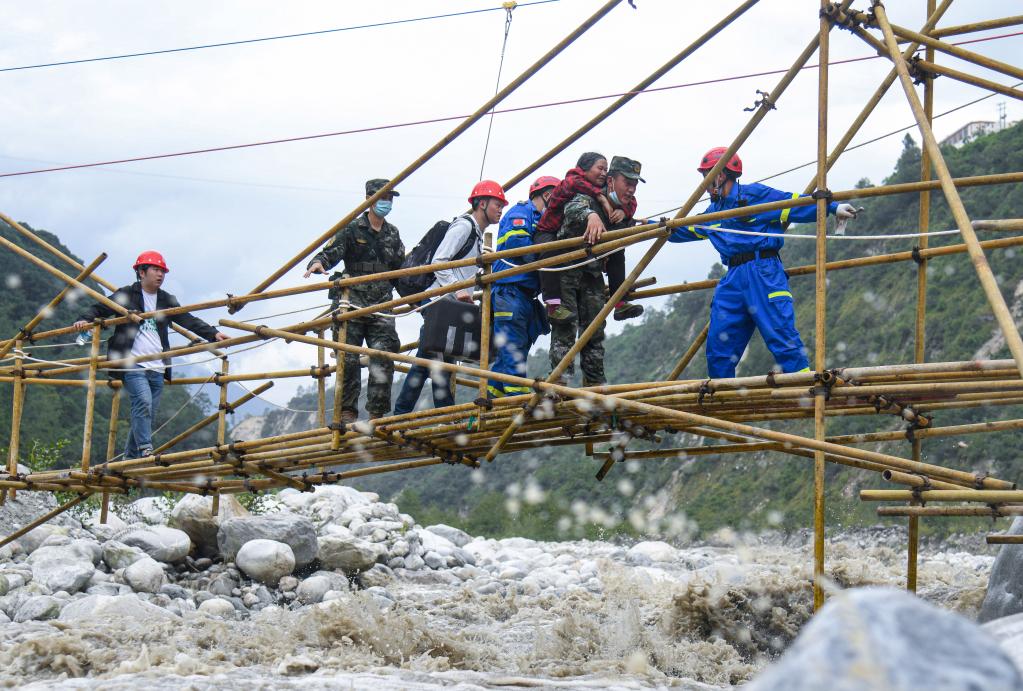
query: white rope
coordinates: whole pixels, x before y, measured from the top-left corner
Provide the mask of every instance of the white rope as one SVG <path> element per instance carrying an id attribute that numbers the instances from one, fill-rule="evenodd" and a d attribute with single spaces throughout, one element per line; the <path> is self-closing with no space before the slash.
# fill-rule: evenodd
<path id="1" fill-rule="evenodd" d="M 879 240 L 916 238 L 926 236 L 936 236 L 957 234 L 961 231 L 957 229 L 951 230 L 895 234 L 865 235 L 839 235 L 829 234 L 824 237 L 828 239 L 845 240 Z M 817 235 L 786 233 L 773 233 L 732 229 L 702 225 L 692 225 L 685 228 L 699 228 L 707 231 L 752 236 L 806 239 L 817 239 Z"/>

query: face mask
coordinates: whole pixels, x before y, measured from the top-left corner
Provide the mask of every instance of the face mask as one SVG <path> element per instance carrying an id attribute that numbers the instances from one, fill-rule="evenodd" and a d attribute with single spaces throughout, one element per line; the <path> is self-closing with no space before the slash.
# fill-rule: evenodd
<path id="1" fill-rule="evenodd" d="M 616 192 L 612 190 L 609 195 L 609 198 L 612 203 L 618 206 L 623 206 Z"/>
<path id="2" fill-rule="evenodd" d="M 392 210 L 393 202 L 389 200 L 378 200 L 374 206 L 374 212 L 382 218 L 386 217 L 390 212 Z"/>

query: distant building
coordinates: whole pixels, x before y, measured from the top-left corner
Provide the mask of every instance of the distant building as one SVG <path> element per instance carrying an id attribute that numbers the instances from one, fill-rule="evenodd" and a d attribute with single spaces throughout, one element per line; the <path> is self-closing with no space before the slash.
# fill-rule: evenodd
<path id="1" fill-rule="evenodd" d="M 941 140 L 941 146 L 953 146 L 957 148 L 968 142 L 971 142 L 978 137 L 982 137 L 986 134 L 990 134 L 998 129 L 998 123 L 993 120 L 975 120 L 967 123 L 951 134 Z"/>

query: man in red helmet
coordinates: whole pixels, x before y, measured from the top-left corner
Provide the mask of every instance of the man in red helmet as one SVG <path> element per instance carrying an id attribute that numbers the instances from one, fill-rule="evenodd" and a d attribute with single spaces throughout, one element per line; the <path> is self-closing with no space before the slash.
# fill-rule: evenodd
<path id="1" fill-rule="evenodd" d="M 171 380 L 171 359 L 150 357 L 170 349 L 168 330 L 171 320 L 211 342 L 224 340 L 229 337 L 188 312 L 163 315 L 160 311 L 181 306 L 176 298 L 160 288 L 169 269 L 161 253 L 149 250 L 141 253 L 133 266 L 138 280 L 134 284 L 118 289 L 110 299 L 131 311 L 144 313 L 140 323 L 129 322 L 117 325 L 107 345 L 107 360 L 139 358 L 134 365 L 110 370 L 110 376 L 122 380 L 124 389 L 128 391 L 131 403 L 130 430 L 124 455 L 126 459 L 151 456 L 153 447 L 152 428 L 165 380 Z M 95 303 L 73 325 L 79 332 L 90 328 L 96 319 L 106 319 L 119 315 L 105 305 Z"/>
<path id="2" fill-rule="evenodd" d="M 440 264 L 458 259 L 475 258 L 481 253 L 483 233 L 489 226 L 499 221 L 504 208 L 508 203 L 500 184 L 492 180 L 482 180 L 475 185 L 468 198 L 472 211 L 458 217 L 451 223 L 431 259 L 431 264 Z M 395 415 L 411 412 L 414 408 L 427 377 L 431 378 L 435 408 L 454 405 L 453 395 L 449 386 L 447 373 L 439 369 L 432 372 L 424 366 L 413 366 L 406 377 L 394 408 Z M 439 269 L 434 272 L 435 280 L 430 290 L 475 278 L 476 267 L 471 265 L 446 269 Z M 472 302 L 472 288 L 462 288 L 455 293 L 454 298 L 464 302 Z M 420 349 L 416 356 L 451 362 L 450 359 L 436 353 L 428 353 Z"/>
<path id="3" fill-rule="evenodd" d="M 669 239 L 672 243 L 708 239 L 718 251 L 728 271 L 716 287 L 711 309 L 710 325 L 706 345 L 708 375 L 712 378 L 730 378 L 735 376 L 736 367 L 755 329 L 759 330 L 767 346 L 784 373 L 808 370 L 806 351 L 796 327 L 793 298 L 779 254 L 785 229 L 789 223 L 815 222 L 817 216 L 816 205 L 807 205 L 728 219 L 706 227 L 692 226 L 677 228 Z M 796 198 L 802 195 L 782 191 L 757 183 L 742 185 L 737 182 L 742 173 L 742 161 L 734 154 L 726 163 L 723 171 L 706 182 L 711 201 L 704 213 L 708 213 Z M 728 151 L 723 147 L 715 147 L 703 156 L 697 170 L 704 178 Z M 857 212 L 852 205 L 829 202 L 827 211 L 841 219 L 855 218 Z"/>
<path id="4" fill-rule="evenodd" d="M 550 332 L 546 308 L 536 299 L 540 288 L 539 272 L 533 271 L 500 278 L 492 288 L 493 341 L 499 354 L 491 367 L 492 371 L 526 377 L 528 353 L 539 336 Z M 557 177 L 541 176 L 530 185 L 529 198 L 510 207 L 501 220 L 494 250 L 499 251 L 532 246 L 539 221 L 555 189 L 561 182 Z M 531 387 L 508 384 L 491 379 L 488 383 L 488 392 L 491 398 L 529 393 Z M 536 260 L 535 253 L 510 259 L 500 259 L 494 262 L 493 271 L 498 272 Z"/>

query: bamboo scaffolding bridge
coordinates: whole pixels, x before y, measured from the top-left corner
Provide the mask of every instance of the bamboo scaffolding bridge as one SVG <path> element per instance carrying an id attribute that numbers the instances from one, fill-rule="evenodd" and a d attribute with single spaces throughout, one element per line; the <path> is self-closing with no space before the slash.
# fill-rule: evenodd
<path id="1" fill-rule="evenodd" d="M 39 250 L 40 257 L 1 237 L 0 245 L 67 285 L 11 339 L 0 342 L 0 385 L 13 387 L 13 410 L 7 470 L 0 473 L 0 498 L 26 491 L 74 493 L 78 496 L 0 541 L 0 546 L 94 495 L 101 497 L 101 520 L 105 521 L 111 496 L 145 489 L 219 496 L 291 488 L 302 490 L 370 475 L 452 464 L 475 468 L 505 454 L 552 446 L 582 446 L 601 480 L 620 462 L 773 451 L 811 461 L 814 481 L 814 606 L 823 604 L 824 548 L 824 469 L 827 462 L 870 471 L 897 489 L 863 489 L 859 499 L 894 503 L 879 507 L 878 515 L 908 518 L 907 588 L 915 589 L 920 516 L 1023 516 L 1023 493 L 1013 481 L 924 462 L 924 443 L 935 438 L 1022 430 L 1023 418 L 938 427 L 934 422 L 936 412 L 1023 404 L 1023 341 L 984 253 L 1023 245 L 1023 219 L 971 221 L 958 194 L 962 188 L 1023 183 L 1023 171 L 953 179 L 931 130 L 936 75 L 1019 99 L 1023 92 L 935 63 L 935 51 L 1018 80 L 1023 70 L 946 43 L 944 38 L 1023 23 L 1023 15 L 939 29 L 935 28 L 953 0 L 926 0 L 928 21 L 916 32 L 890 23 L 881 2 L 857 12 L 850 1 L 820 4 L 820 26 L 780 81 L 760 101 L 707 179 L 712 179 L 774 109 L 797 74 L 818 53 L 817 168 L 804 197 L 715 213 L 693 214 L 706 185 L 696 185 L 675 216 L 608 233 L 592 248 L 579 237 L 550 244 L 565 254 L 492 272 L 494 260 L 528 255 L 530 248 L 485 253 L 478 258 L 271 290 L 272 285 L 491 110 L 622 2 L 610 0 L 540 59 L 373 194 L 249 292 L 163 311 L 163 315 L 227 308 L 233 315 L 249 304 L 433 271 L 442 268 L 478 266 L 476 278 L 366 307 L 344 307 L 311 320 L 275 328 L 239 319 L 221 319 L 220 326 L 237 335 L 216 344 L 202 343 L 186 331 L 187 345 L 132 360 L 108 360 L 98 352 L 102 329 L 153 315 L 130 313 L 86 281 L 115 289 L 95 273 L 105 255 L 84 266 L 8 217 L 0 217 Z M 656 287 L 642 276 L 674 228 L 810 204 L 818 208 L 815 265 L 789 268 L 789 274 L 815 276 L 815 339 L 813 371 L 715 380 L 680 378 L 707 338 L 705 327 L 664 380 L 582 388 L 565 385 L 561 376 L 618 302 L 713 289 L 715 280 Z M 645 253 L 571 350 L 544 380 L 489 372 L 490 288 L 501 277 L 577 261 L 630 246 L 644 246 Z M 826 350 L 827 272 L 915 261 L 918 283 L 913 363 L 864 367 L 839 365 Z M 147 360 L 206 352 L 220 362 L 220 372 L 208 378 L 178 378 L 173 385 L 212 382 L 219 390 L 219 409 L 143 458 L 114 461 L 120 382 L 99 379 L 104 372 Z M 408 356 L 415 342 L 391 353 L 345 343 L 345 322 L 372 313 L 404 314 L 420 302 L 463 289 L 480 291 L 483 317 L 481 362 L 452 364 Z M 924 362 L 928 263 L 959 253 L 967 253 L 1012 357 L 1001 361 Z M 826 176 L 888 90 L 898 81 L 912 111 L 924 146 L 919 182 L 830 192 Z M 477 392 L 472 402 L 345 425 L 341 420 L 340 404 L 346 355 L 392 359 L 400 370 L 415 364 L 448 371 L 454 383 Z M 826 203 L 905 193 L 920 195 L 919 235 L 914 250 L 828 262 Z M 80 467 L 25 473 L 18 472 L 21 417 L 27 389 L 34 386 L 85 387 L 87 400 Z M 893 67 L 834 146 L 828 150 L 828 55 L 832 28 L 847 30 L 890 60 Z M 305 377 L 316 382 L 318 407 L 314 429 L 247 441 L 227 441 L 227 414 L 283 379 Z M 120 316 L 94 322 L 90 356 L 55 360 L 32 356 L 38 343 L 73 333 L 72 326 L 40 331 L 37 327 L 75 289 L 113 309 Z M 746 0 L 636 86 L 504 183 L 507 190 L 524 180 L 706 44 L 758 2 Z M 314 345 L 318 361 L 306 369 L 242 373 L 229 371 L 232 349 L 273 339 Z M 952 212 L 962 244 L 928 248 L 930 194 L 940 189 Z M 97 387 L 114 387 L 105 463 L 91 465 Z M 897 421 L 905 430 L 828 436 L 828 420 L 847 416 L 873 416 L 887 429 Z M 529 388 L 530 394 L 487 400 L 487 378 Z M 177 447 L 197 430 L 216 425 L 216 444 L 186 451 Z M 695 440 L 679 448 L 629 449 L 633 441 L 658 443 L 675 434 Z M 909 457 L 867 450 L 863 445 L 904 440 L 911 446 Z M 814 419 L 813 437 L 762 425 Z M 264 383 L 238 400 L 228 401 L 228 384 L 245 380 Z M 1020 536 L 988 535 L 990 543 L 1021 543 Z M 334 378 L 334 408 L 327 407 L 326 383 Z M 1006 235 L 980 241 L 978 231 Z M 331 326 L 339 327 L 336 341 L 324 336 Z M 328 364 L 327 352 L 335 351 L 338 364 Z"/>

